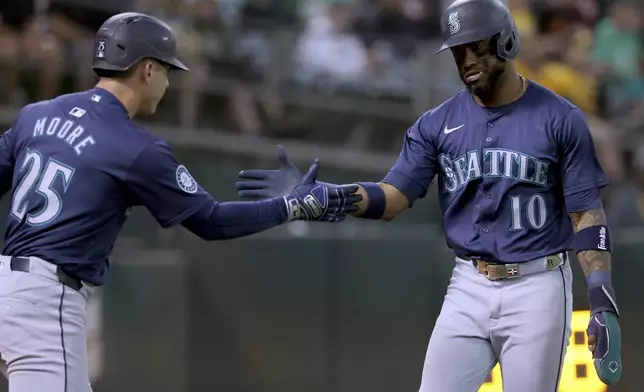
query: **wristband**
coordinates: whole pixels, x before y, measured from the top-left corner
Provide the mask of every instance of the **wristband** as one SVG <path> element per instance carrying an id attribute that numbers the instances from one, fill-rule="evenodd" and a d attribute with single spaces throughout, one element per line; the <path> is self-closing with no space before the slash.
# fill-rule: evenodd
<path id="1" fill-rule="evenodd" d="M 574 241 L 575 241 L 575 249 L 576 253 L 587 250 L 604 251 L 611 252 L 610 231 L 606 225 L 598 225 L 596 226 L 591 226 L 583 229 L 576 233 Z"/>
<path id="2" fill-rule="evenodd" d="M 619 312 L 617 306 L 614 292 L 611 286 L 606 286 L 602 285 L 589 288 L 588 293 L 590 311 L 593 314 L 603 311 L 608 311 L 614 313 L 619 317 Z"/>
<path id="3" fill-rule="evenodd" d="M 610 271 L 606 270 L 596 271 L 592 272 L 586 277 L 587 287 L 590 288 L 604 285 L 602 286 L 612 287 L 611 279 L 611 275 Z"/>
<path id="4" fill-rule="evenodd" d="M 586 278 L 588 289 L 590 313 L 596 313 L 602 311 L 610 311 L 618 315 L 619 314 L 616 302 L 616 297 L 612 285 L 610 271 L 604 270 L 590 273 Z"/>
<path id="5" fill-rule="evenodd" d="M 364 183 L 357 183 L 362 186 L 366 193 L 368 201 L 368 206 L 366 210 L 360 217 L 366 219 L 380 219 L 383 215 L 385 211 L 386 205 L 386 199 L 384 191 L 380 187 L 377 183 L 371 182 Z"/>

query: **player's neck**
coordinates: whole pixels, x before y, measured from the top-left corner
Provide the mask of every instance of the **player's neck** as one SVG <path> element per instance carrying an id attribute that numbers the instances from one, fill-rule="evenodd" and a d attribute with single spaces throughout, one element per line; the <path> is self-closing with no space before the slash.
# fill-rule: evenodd
<path id="1" fill-rule="evenodd" d="M 97 84 L 96 87 L 104 89 L 114 95 L 124 106 L 130 118 L 133 118 L 138 111 L 140 101 L 134 90 L 127 85 L 127 84 L 117 80 L 106 78 L 101 78 Z"/>
<path id="2" fill-rule="evenodd" d="M 512 67 L 506 70 L 499 80 L 493 93 L 483 99 L 477 96 L 474 97 L 476 102 L 481 106 L 492 108 L 504 106 L 513 102 L 520 98 L 524 93 L 525 88 L 524 83 L 520 75 Z"/>

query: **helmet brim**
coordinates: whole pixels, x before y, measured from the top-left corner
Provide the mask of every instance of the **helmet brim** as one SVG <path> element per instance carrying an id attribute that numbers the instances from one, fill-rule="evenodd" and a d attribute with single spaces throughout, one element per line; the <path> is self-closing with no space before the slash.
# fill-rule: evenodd
<path id="1" fill-rule="evenodd" d="M 435 54 L 438 54 L 444 51 L 458 46 L 472 43 L 484 40 L 494 36 L 494 35 L 499 33 L 481 34 L 477 32 L 471 32 L 469 33 L 462 34 L 455 36 L 453 36 L 447 39 L 440 48 Z"/>
<path id="2" fill-rule="evenodd" d="M 444 43 L 435 53 L 435 55 L 437 55 L 442 52 L 450 48 L 450 45 L 448 43 Z"/>
<path id="3" fill-rule="evenodd" d="M 173 69 L 177 69 L 183 71 L 190 71 L 190 69 L 178 59 L 175 57 L 171 58 L 166 61 Z"/>

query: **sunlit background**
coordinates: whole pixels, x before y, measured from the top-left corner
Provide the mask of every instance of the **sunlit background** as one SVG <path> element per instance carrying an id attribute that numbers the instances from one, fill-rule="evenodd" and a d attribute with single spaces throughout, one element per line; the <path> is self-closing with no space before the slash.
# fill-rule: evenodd
<path id="1" fill-rule="evenodd" d="M 243 240 L 207 244 L 182 229 L 161 230 L 143 208 L 132 215 L 113 253 L 111 277 L 91 305 L 88 343 L 95 392 L 204 392 L 415 392 L 418 388 L 427 340 L 443 298 L 454 260 L 442 237 L 436 191 L 392 223 L 351 220 L 340 225 L 295 223 Z M 0 32 L 0 121 L 7 127 L 22 104 L 93 86 L 96 80 L 91 70 L 94 32 L 106 18 L 118 12 L 140 10 L 165 19 L 178 33 L 181 57 L 193 72 L 173 77 L 170 89 L 155 117 L 136 119 L 169 142 L 196 179 L 219 200 L 237 200 L 234 184 L 239 169 L 276 167 L 275 145 L 281 142 L 302 169 L 315 157 L 322 159 L 322 180 L 340 182 L 380 180 L 397 157 L 405 130 L 424 112 L 462 88 L 449 53 L 432 56 L 438 45 L 439 13 L 448 2 L 437 0 L 146 0 L 2 0 Z M 633 3 L 605 0 L 509 0 L 524 42 L 518 66 L 523 74 L 571 100 L 587 113 L 600 159 L 612 182 L 604 197 L 613 233 L 614 282 L 622 314 L 624 375 L 620 383 L 609 392 L 643 391 L 644 299 L 644 93 L 641 1 Z M 583 336 L 588 314 L 578 311 L 561 392 L 599 392 Z M 587 310 L 585 282 L 575 262 L 575 310 Z M 497 369 L 482 391 L 501 391 Z"/>

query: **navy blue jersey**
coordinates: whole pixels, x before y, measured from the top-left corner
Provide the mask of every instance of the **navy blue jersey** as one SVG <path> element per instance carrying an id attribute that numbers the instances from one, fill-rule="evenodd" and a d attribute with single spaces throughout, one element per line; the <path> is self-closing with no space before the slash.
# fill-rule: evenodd
<path id="1" fill-rule="evenodd" d="M 525 94 L 515 102 L 500 108 L 485 108 L 477 105 L 471 94 L 464 90 L 440 106 L 426 113 L 407 131 L 402 151 L 396 163 L 383 181 L 396 187 L 413 203 L 417 198 L 424 196 L 434 177 L 438 174 L 438 189 L 447 244 L 458 255 L 473 256 L 501 262 L 521 262 L 571 249 L 574 234 L 566 206 L 567 198 L 577 193 L 604 187 L 609 182 L 597 160 L 592 139 L 584 114 L 574 105 L 534 82 L 530 82 Z"/>
<path id="2" fill-rule="evenodd" d="M 10 129 L 0 140 L 0 191 L 12 190 L 12 197 L 8 219 L 3 254 L 15 256 L 36 256 L 59 265 L 68 273 L 88 282 L 99 285 L 104 283 L 108 270 L 108 256 L 132 206 L 145 205 L 162 227 L 169 227 L 184 220 L 212 198 L 194 180 L 184 166 L 179 163 L 167 144 L 144 129 L 132 123 L 123 105 L 110 92 L 96 88 L 85 92 L 63 96 L 24 107 Z"/>

